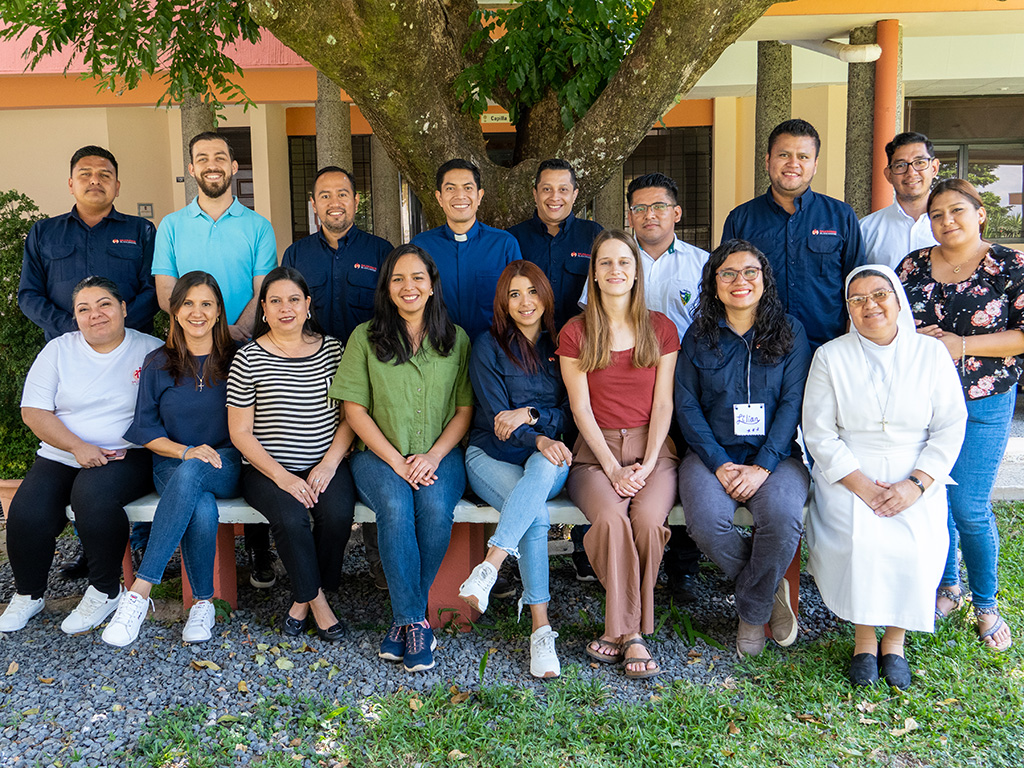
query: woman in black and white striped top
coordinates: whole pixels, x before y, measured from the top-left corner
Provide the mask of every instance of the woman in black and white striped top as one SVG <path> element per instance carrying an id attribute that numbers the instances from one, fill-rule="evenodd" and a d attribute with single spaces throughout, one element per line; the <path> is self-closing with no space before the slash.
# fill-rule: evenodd
<path id="1" fill-rule="evenodd" d="M 266 275 L 259 296 L 261 315 L 256 320 L 253 339 L 236 354 L 230 371 L 227 388 L 228 421 L 232 441 L 244 457 L 241 482 L 245 500 L 269 520 L 279 555 L 292 581 L 293 603 L 284 622 L 284 634 L 295 636 L 305 633 L 308 614 L 312 611 L 318 635 L 325 640 L 338 640 L 345 632 L 345 624 L 337 619 L 324 594 L 324 590 L 337 590 L 341 582 L 342 563 L 354 513 L 355 491 L 346 456 L 355 435 L 344 421 L 339 402 L 329 399 L 328 390 L 343 353 L 343 343 L 322 333 L 312 314 L 310 292 L 299 271 L 281 266 Z"/>

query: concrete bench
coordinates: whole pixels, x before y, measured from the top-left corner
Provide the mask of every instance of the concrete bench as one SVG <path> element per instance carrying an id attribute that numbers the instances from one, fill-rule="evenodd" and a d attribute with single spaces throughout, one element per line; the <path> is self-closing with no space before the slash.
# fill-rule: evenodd
<path id="1" fill-rule="evenodd" d="M 435 628 L 453 619 L 466 629 L 467 621 L 476 621 L 480 616 L 458 597 L 458 589 L 473 567 L 483 559 L 486 553 L 486 537 L 482 523 L 498 523 L 499 510 L 463 499 L 456 505 L 450 544 L 428 598 L 428 619 Z M 214 566 L 214 582 L 215 596 L 228 602 L 233 608 L 237 608 L 237 580 L 235 550 L 235 525 L 247 523 L 267 523 L 266 519 L 241 498 L 218 500 L 220 524 Z M 551 524 L 586 524 L 587 520 L 579 509 L 563 494 L 548 502 Z M 156 494 L 149 494 L 125 506 L 130 521 L 152 521 L 160 497 Z M 799 595 L 800 553 L 799 547 L 786 573 L 794 611 L 798 611 Z M 360 503 L 355 508 L 355 522 L 376 522 L 373 510 Z M 753 526 L 753 520 L 746 508 L 738 507 L 734 520 L 736 525 Z M 187 611 L 192 601 L 192 593 L 184 567 L 182 567 L 183 602 Z M 123 564 L 125 583 L 131 582 L 134 577 L 130 549 L 126 549 Z M 668 521 L 670 525 L 686 525 L 682 507 L 678 505 L 671 510 Z"/>

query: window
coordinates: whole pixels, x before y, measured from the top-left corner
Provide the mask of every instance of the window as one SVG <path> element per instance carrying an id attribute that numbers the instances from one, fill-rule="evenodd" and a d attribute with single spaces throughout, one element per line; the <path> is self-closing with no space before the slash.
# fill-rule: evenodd
<path id="1" fill-rule="evenodd" d="M 288 136 L 293 243 L 317 230 L 309 198 L 315 176 L 319 167 L 316 158 L 316 136 Z M 368 232 L 373 232 L 372 207 L 372 185 L 370 135 L 353 135 L 352 140 L 353 164 L 351 171 L 356 180 L 356 190 L 360 196 L 360 203 L 355 219 L 355 226 Z"/>

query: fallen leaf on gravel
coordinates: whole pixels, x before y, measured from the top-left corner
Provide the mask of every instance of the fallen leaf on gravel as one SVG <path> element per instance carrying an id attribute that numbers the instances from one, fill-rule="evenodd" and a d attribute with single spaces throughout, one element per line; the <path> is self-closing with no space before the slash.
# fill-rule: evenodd
<path id="1" fill-rule="evenodd" d="M 266 664 L 266 656 L 263 654 L 257 654 L 254 658 L 258 666 L 262 666 Z"/>
<path id="2" fill-rule="evenodd" d="M 904 727 L 890 730 L 889 733 L 894 736 L 901 736 L 919 728 L 918 724 L 913 718 L 909 717 L 904 720 Z"/>
<path id="3" fill-rule="evenodd" d="M 460 704 L 468 700 L 472 696 L 471 692 L 458 692 L 453 695 L 450 701 L 453 704 Z"/>
<path id="4" fill-rule="evenodd" d="M 21 713 L 26 716 L 39 714 L 40 708 L 36 707 L 34 708 L 26 709 Z"/>
<path id="5" fill-rule="evenodd" d="M 702 653 L 696 649 L 691 649 L 687 652 L 688 657 L 695 658 L 693 657 L 700 658 L 702 655 Z"/>
<path id="6" fill-rule="evenodd" d="M 600 664 L 596 662 L 590 662 L 590 666 L 594 669 L 596 669 L 600 668 Z"/>
<path id="7" fill-rule="evenodd" d="M 214 671 L 220 671 L 221 667 L 211 660 L 190 660 L 190 666 L 197 671 L 201 670 L 205 668 Z"/>
<path id="8" fill-rule="evenodd" d="M 728 676 L 721 684 L 723 688 L 730 690 L 735 690 L 737 687 L 737 682 L 732 676 Z"/>
<path id="9" fill-rule="evenodd" d="M 271 646 L 268 650 L 271 654 L 275 655 L 280 656 L 282 652 L 281 648 L 278 646 Z"/>
<path id="10" fill-rule="evenodd" d="M 862 701 L 856 705 L 856 709 L 863 713 L 873 713 L 879 704 L 865 701 Z"/>
<path id="11" fill-rule="evenodd" d="M 276 659 L 274 663 L 276 667 L 282 670 L 289 670 L 294 668 L 294 663 L 288 659 L 283 657 L 281 657 Z"/>
<path id="12" fill-rule="evenodd" d="M 728 727 L 728 733 L 731 735 L 738 735 L 740 732 L 740 730 L 734 721 L 730 721 Z"/>
<path id="13" fill-rule="evenodd" d="M 823 725 L 823 723 L 810 714 L 804 713 L 797 715 L 797 719 L 804 722 L 807 722 L 819 725 Z"/>
<path id="14" fill-rule="evenodd" d="M 124 706 L 120 704 L 115 704 L 111 706 L 112 711 L 122 711 L 124 710 Z"/>
<path id="15" fill-rule="evenodd" d="M 460 760 L 469 757 L 469 755 L 457 749 L 452 749 L 448 754 L 448 758 L 451 760 Z"/>
<path id="16" fill-rule="evenodd" d="M 239 681 L 237 685 L 237 690 L 241 693 L 245 693 L 249 692 L 249 690 L 246 681 Z"/>
<path id="17" fill-rule="evenodd" d="M 265 651 L 269 650 L 270 646 L 269 644 L 265 643 L 257 643 L 257 650 L 261 652 L 265 652 Z"/>
<path id="18" fill-rule="evenodd" d="M 16 661 L 12 661 L 9 666 L 5 675 L 9 676 L 13 675 L 19 670 L 19 665 Z"/>
<path id="19" fill-rule="evenodd" d="M 295 747 L 300 746 L 302 742 L 300 738 L 293 738 L 289 743 L 290 746 Z"/>
<path id="20" fill-rule="evenodd" d="M 300 761 L 305 759 L 305 756 L 299 753 L 295 753 L 291 755 L 291 756 L 293 760 Z"/>
<path id="21" fill-rule="evenodd" d="M 862 716 L 858 719 L 860 724 L 880 724 L 880 720 L 869 718 Z"/>
<path id="22" fill-rule="evenodd" d="M 106 685 L 102 686 L 101 685 L 101 690 L 104 691 L 111 692 L 115 692 L 116 689 L 112 686 Z"/>
<path id="23" fill-rule="evenodd" d="M 217 718 L 217 724 L 232 723 L 239 722 L 240 718 L 234 715 L 226 714 Z"/>
<path id="24" fill-rule="evenodd" d="M 51 678 L 37 677 L 38 681 L 44 685 L 48 685 L 53 684 L 55 678 L 49 677 Z"/>
<path id="25" fill-rule="evenodd" d="M 422 701 L 416 698 L 412 698 L 409 702 L 410 709 L 413 711 L 418 711 L 423 705 Z"/>
<path id="26" fill-rule="evenodd" d="M 340 672 L 340 670 L 337 665 L 332 665 L 331 669 L 329 670 L 327 675 L 329 681 Z"/>

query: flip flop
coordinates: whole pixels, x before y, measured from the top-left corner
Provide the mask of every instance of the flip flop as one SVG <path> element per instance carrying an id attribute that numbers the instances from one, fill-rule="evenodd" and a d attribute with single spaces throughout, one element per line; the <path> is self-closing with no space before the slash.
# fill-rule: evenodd
<path id="1" fill-rule="evenodd" d="M 653 677 L 660 675 L 663 671 L 654 659 L 642 637 L 637 637 L 622 644 L 623 654 L 622 662 L 625 676 L 631 679 L 641 679 Z M 632 658 L 625 656 L 625 649 L 634 645 L 638 645 L 647 650 L 650 658 L 644 659 L 636 657 Z M 633 663 L 644 663 L 644 669 L 640 670 L 630 670 L 626 665 Z M 655 666 L 653 670 L 646 666 L 653 662 Z"/>
<path id="2" fill-rule="evenodd" d="M 986 641 L 990 639 L 1003 628 L 1008 626 L 1003 618 L 997 612 L 991 611 L 985 611 L 976 613 L 977 618 L 983 615 L 996 615 L 996 621 L 987 631 L 983 632 L 979 631 L 979 638 L 986 649 L 996 652 L 1003 652 L 1009 649 L 1012 645 L 1012 636 L 1005 646 L 989 645 Z"/>
<path id="3" fill-rule="evenodd" d="M 937 606 L 934 611 L 935 615 L 935 620 L 938 621 L 947 618 L 948 616 L 962 607 L 964 600 L 963 593 L 954 593 L 949 587 L 944 587 L 937 590 L 936 597 L 943 597 L 953 602 L 955 605 L 946 612 L 941 611 Z"/>
<path id="4" fill-rule="evenodd" d="M 622 648 L 620 644 L 602 638 L 598 638 L 586 645 L 585 652 L 589 657 L 600 663 L 607 664 L 618 664 L 624 659 Z M 616 654 L 606 654 L 594 649 L 589 646 L 594 643 L 600 644 L 599 646 L 616 650 Z"/>

